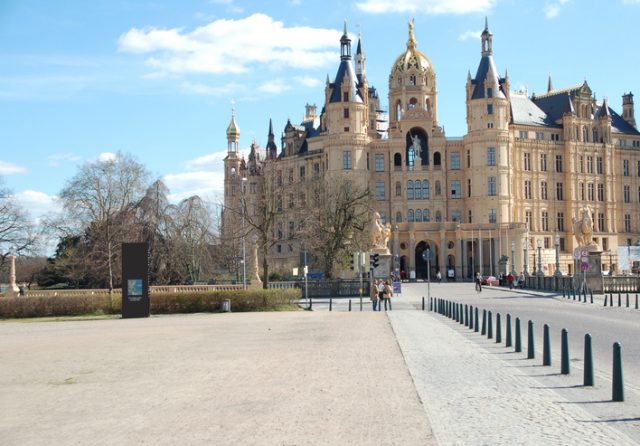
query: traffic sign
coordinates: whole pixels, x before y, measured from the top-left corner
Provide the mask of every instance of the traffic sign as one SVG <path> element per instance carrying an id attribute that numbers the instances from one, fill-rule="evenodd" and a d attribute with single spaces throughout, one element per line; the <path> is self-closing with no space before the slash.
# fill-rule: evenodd
<path id="1" fill-rule="evenodd" d="M 587 271 L 589 268 L 589 263 L 585 261 L 582 261 L 580 267 L 582 271 Z"/>
<path id="2" fill-rule="evenodd" d="M 434 252 L 429 249 L 425 249 L 422 253 L 422 257 L 424 261 L 433 261 L 434 259 Z"/>

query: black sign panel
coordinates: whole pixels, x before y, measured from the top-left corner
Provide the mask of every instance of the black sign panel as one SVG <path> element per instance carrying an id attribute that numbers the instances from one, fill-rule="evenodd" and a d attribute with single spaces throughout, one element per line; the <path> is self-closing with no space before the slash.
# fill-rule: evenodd
<path id="1" fill-rule="evenodd" d="M 149 286 L 148 274 L 149 266 L 149 251 L 147 243 L 122 243 L 122 318 L 130 318 L 149 317 L 150 313 Z"/>

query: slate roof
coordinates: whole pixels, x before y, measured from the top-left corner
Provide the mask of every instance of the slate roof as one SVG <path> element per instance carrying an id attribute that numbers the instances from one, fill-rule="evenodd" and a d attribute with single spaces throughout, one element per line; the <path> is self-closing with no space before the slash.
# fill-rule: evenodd
<path id="1" fill-rule="evenodd" d="M 560 125 L 555 123 L 555 121 L 540 108 L 530 99 L 525 95 L 523 95 L 512 93 L 510 98 L 512 122 L 515 124 L 520 124 L 536 126 L 561 127 Z"/>
<path id="2" fill-rule="evenodd" d="M 500 86 L 501 84 L 501 80 L 498 76 L 496 67 L 492 55 L 484 55 L 481 59 L 475 78 L 472 82 L 475 86 L 472 96 L 472 99 L 480 99 L 485 98 L 485 83 L 489 74 L 490 68 L 492 69 L 495 85 Z M 500 98 L 505 98 L 504 94 L 499 87 L 498 91 L 494 91 L 494 96 Z"/>
<path id="3" fill-rule="evenodd" d="M 572 102 L 570 96 L 570 90 L 568 88 L 567 90 L 563 90 L 558 93 L 553 92 L 550 94 L 534 97 L 533 100 L 538 107 L 546 113 L 549 119 L 553 122 L 560 120 L 565 113 L 569 113 L 574 111 Z"/>
<path id="4" fill-rule="evenodd" d="M 332 90 L 329 102 L 331 103 L 342 102 L 342 92 L 341 85 L 346 75 L 351 84 L 349 89 L 350 91 L 350 95 L 349 102 L 364 103 L 364 101 L 359 92 L 356 74 L 350 59 L 346 60 L 341 60 L 334 82 L 329 85 Z"/>

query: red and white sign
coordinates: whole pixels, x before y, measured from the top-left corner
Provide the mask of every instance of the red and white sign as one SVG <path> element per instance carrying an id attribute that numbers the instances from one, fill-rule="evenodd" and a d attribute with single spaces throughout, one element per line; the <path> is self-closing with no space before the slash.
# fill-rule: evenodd
<path id="1" fill-rule="evenodd" d="M 587 271 L 589 268 L 589 263 L 585 261 L 582 261 L 580 267 L 582 271 Z"/>

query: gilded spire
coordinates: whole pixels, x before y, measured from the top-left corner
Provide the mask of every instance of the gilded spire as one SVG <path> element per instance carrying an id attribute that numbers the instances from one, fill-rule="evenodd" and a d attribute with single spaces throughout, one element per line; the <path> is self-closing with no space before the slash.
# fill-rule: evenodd
<path id="1" fill-rule="evenodd" d="M 412 19 L 412 20 L 408 22 L 409 34 L 409 38 L 407 44 L 407 48 L 409 49 L 413 49 L 416 47 L 417 43 L 415 39 L 414 32 L 414 19 Z"/>

